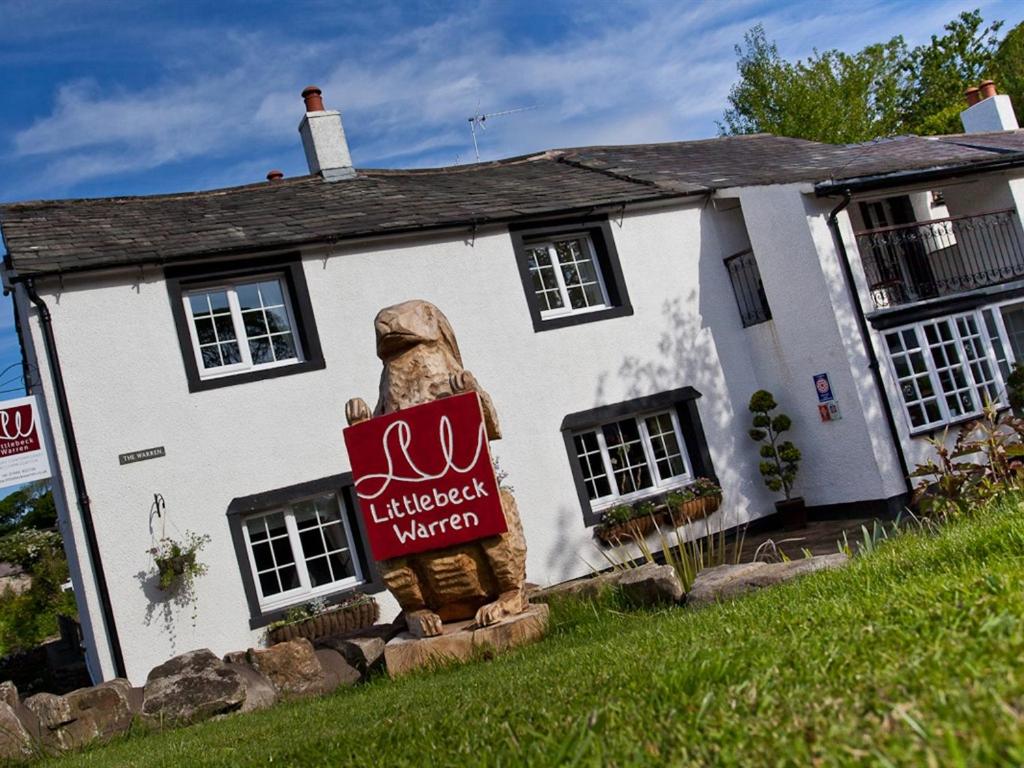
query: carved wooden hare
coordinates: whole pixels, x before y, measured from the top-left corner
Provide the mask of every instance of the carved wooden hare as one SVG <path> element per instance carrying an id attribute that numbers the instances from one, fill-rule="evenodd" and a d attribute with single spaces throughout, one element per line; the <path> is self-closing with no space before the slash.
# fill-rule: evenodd
<path id="1" fill-rule="evenodd" d="M 448 548 L 378 562 L 384 582 L 403 608 L 410 633 L 419 636 L 440 635 L 443 622 L 474 618 L 479 626 L 494 624 L 506 616 L 520 613 L 527 607 L 524 591 L 526 546 L 516 503 L 512 494 L 502 488 L 501 500 L 508 530 L 503 534 Z M 372 415 L 378 416 L 462 392 L 476 391 L 481 399 L 488 439 L 501 439 L 499 423 L 490 397 L 482 390 L 471 372 L 465 370 L 452 328 L 443 313 L 428 301 L 412 300 L 380 310 L 375 320 L 377 353 L 384 365 L 380 382 L 379 399 Z M 346 417 L 350 426 L 372 417 L 366 402 L 356 397 L 346 403 Z"/>

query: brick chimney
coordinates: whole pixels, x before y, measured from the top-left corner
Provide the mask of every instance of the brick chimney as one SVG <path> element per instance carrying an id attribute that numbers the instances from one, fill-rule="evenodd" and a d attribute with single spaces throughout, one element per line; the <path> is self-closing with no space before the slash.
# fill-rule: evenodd
<path id="1" fill-rule="evenodd" d="M 325 180 L 333 181 L 355 177 L 355 174 L 339 111 L 325 109 L 320 88 L 316 86 L 309 86 L 302 91 L 306 112 L 298 128 L 302 141 L 310 173 L 322 175 Z"/>
<path id="2" fill-rule="evenodd" d="M 966 133 L 975 133 L 1012 130 L 1018 129 L 1018 124 L 1009 95 L 998 94 L 995 83 L 991 80 L 985 80 L 977 87 L 968 88 L 965 94 L 968 106 L 960 115 Z"/>

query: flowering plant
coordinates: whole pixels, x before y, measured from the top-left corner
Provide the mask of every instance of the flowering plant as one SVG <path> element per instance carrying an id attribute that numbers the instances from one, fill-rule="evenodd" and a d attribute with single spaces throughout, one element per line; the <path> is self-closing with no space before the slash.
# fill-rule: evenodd
<path id="1" fill-rule="evenodd" d="M 197 554 L 210 540 L 210 535 L 199 535 L 191 531 L 186 531 L 183 541 L 178 541 L 172 538 L 165 536 L 158 541 L 156 545 L 148 550 L 157 567 L 160 588 L 166 591 L 176 590 L 182 588 L 190 592 L 195 578 L 204 575 L 207 571 L 207 566 L 197 560 Z"/>

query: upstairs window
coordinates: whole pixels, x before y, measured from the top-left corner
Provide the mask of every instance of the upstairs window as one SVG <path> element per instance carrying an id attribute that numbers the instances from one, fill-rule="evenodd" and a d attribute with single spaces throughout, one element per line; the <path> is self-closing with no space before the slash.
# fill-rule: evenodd
<path id="1" fill-rule="evenodd" d="M 296 256 L 248 260 L 242 265 L 167 267 L 167 285 L 190 392 L 323 368 L 324 363 L 300 259 Z"/>
<path id="2" fill-rule="evenodd" d="M 559 222 L 541 226 L 513 226 L 510 231 L 532 321 L 536 331 L 548 330 L 576 324 L 632 314 L 627 292 L 610 227 L 606 218 L 587 218 Z"/>
<path id="3" fill-rule="evenodd" d="M 772 317 L 757 264 L 752 250 L 748 249 L 727 258 L 724 262 L 729 275 L 743 326 L 747 327 L 768 321 Z"/>
<path id="4" fill-rule="evenodd" d="M 261 368 L 295 363 L 301 361 L 301 351 L 296 342 L 293 316 L 280 278 L 264 277 L 259 279 L 197 290 L 186 294 L 184 300 L 190 323 L 191 336 L 202 378 Z"/>
<path id="5" fill-rule="evenodd" d="M 540 307 L 541 317 L 545 319 L 575 312 L 586 312 L 608 307 L 608 300 L 601 272 L 591 239 L 585 235 L 574 236 L 527 244 L 526 251 L 533 292 Z"/>

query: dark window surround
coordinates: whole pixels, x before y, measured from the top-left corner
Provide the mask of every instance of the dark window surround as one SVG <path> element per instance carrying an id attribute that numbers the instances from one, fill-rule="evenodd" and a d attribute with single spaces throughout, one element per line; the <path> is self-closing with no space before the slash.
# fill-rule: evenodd
<path id="1" fill-rule="evenodd" d="M 538 332 L 631 315 L 633 311 L 611 229 L 607 216 L 588 216 L 552 221 L 510 225 L 509 229 L 514 251 L 534 329 Z M 525 256 L 526 245 L 530 240 L 548 239 L 563 234 L 586 233 L 592 241 L 611 306 L 606 309 L 572 314 L 542 320 L 540 306 L 534 292 L 528 265 Z"/>
<path id="2" fill-rule="evenodd" d="M 283 488 L 234 499 L 229 504 L 227 514 L 230 531 L 250 613 L 250 629 L 257 629 L 284 618 L 288 607 L 262 612 L 242 529 L 243 519 L 248 515 L 283 507 L 298 499 L 334 491 L 341 495 L 349 518 L 349 524 L 355 540 L 351 543 L 365 579 L 363 583 L 341 590 L 326 597 L 328 604 L 336 603 L 355 592 L 366 594 L 380 593 L 385 588 L 369 549 L 365 525 L 353 489 L 352 473 L 344 473 Z M 300 600 L 295 604 L 302 604 L 308 600 Z"/>
<path id="3" fill-rule="evenodd" d="M 600 522 L 600 513 L 595 512 L 588 497 L 573 442 L 573 433 L 593 427 L 621 418 L 658 410 L 676 409 L 687 453 L 690 459 L 694 477 L 705 477 L 717 481 L 706 438 L 695 402 L 703 395 L 692 387 L 683 387 L 677 389 L 570 414 L 563 419 L 561 428 L 573 478 L 586 526 L 594 526 Z"/>
<path id="4" fill-rule="evenodd" d="M 300 255 L 293 253 L 210 265 L 194 265 L 165 268 L 165 275 L 172 312 L 184 363 L 189 392 L 197 392 L 325 368 L 325 363 L 316 327 Z M 182 297 L 184 292 L 226 280 L 236 280 L 268 272 L 280 273 L 283 277 L 297 326 L 296 331 L 303 355 L 302 361 L 294 364 L 206 379 L 201 378 L 189 330 L 189 321 L 183 305 Z"/>
<path id="5" fill-rule="evenodd" d="M 974 310 L 989 304 L 996 303 L 1024 296 L 1024 288 L 1019 281 L 1010 286 L 992 286 L 973 292 L 957 296 L 945 297 L 941 299 L 926 301 L 892 310 L 883 310 L 866 316 L 873 327 L 881 331 L 904 325 L 953 314 Z"/>

